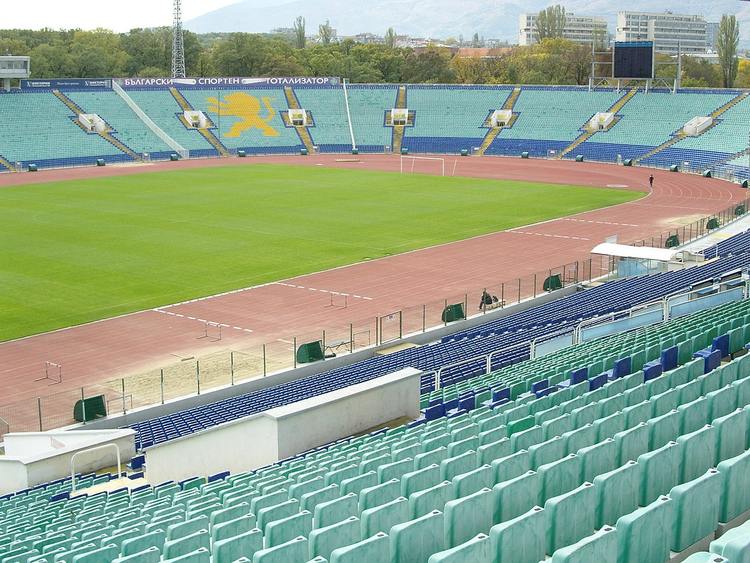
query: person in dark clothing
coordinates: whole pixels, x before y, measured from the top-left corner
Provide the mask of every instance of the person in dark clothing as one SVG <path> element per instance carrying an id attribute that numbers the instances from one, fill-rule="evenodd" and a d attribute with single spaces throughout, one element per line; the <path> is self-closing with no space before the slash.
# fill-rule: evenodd
<path id="1" fill-rule="evenodd" d="M 651 188 L 653 188 L 654 178 L 653 174 L 652 173 L 649 177 L 649 183 Z"/>

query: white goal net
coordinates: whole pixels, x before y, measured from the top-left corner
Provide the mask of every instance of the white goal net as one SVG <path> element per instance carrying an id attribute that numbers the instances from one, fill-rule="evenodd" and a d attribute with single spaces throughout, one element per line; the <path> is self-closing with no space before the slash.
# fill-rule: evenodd
<path id="1" fill-rule="evenodd" d="M 401 174 L 410 173 L 421 173 L 445 176 L 445 159 L 440 157 L 427 157 L 419 156 L 401 155 L 400 160 L 400 170 Z"/>

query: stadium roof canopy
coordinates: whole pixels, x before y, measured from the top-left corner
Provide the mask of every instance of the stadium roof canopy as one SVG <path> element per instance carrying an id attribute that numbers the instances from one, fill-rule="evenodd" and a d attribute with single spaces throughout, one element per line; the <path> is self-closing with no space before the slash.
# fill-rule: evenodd
<path id="1" fill-rule="evenodd" d="M 684 250 L 676 249 L 667 249 L 641 246 L 641 247 L 612 243 L 602 243 L 593 248 L 590 253 L 625 258 L 642 259 L 666 262 L 672 261 L 677 256 L 683 254 Z"/>

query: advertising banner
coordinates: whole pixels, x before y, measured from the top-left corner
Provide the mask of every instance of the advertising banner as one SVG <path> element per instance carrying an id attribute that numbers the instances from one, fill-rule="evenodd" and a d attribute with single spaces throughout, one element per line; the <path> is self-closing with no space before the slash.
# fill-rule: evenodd
<path id="1" fill-rule="evenodd" d="M 21 89 L 69 89 L 92 88 L 99 88 L 112 89 L 112 79 L 38 79 L 21 80 Z"/>
<path id="2" fill-rule="evenodd" d="M 338 85 L 341 79 L 333 77 L 200 77 L 196 78 L 190 77 L 188 78 L 119 78 L 114 80 L 124 89 L 133 88 L 169 87 L 176 86 L 180 88 L 245 87 L 257 85 L 262 86 L 266 85 L 271 86 L 330 85 Z"/>

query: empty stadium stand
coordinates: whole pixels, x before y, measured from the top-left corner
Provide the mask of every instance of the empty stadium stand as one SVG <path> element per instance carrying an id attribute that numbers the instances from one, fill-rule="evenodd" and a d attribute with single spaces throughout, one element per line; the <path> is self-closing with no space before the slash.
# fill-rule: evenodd
<path id="1" fill-rule="evenodd" d="M 376 357 L 357 363 L 258 391 L 138 423 L 131 426 L 137 433 L 137 444 L 141 448 L 189 434 L 211 426 L 358 383 L 407 367 L 428 371 L 453 363 L 500 351 L 494 354 L 491 367 L 495 370 L 529 358 L 530 346 L 514 346 L 565 329 L 571 330 L 583 319 L 627 309 L 631 306 L 655 300 L 727 272 L 735 271 L 750 264 L 750 254 L 743 254 L 723 258 L 700 267 L 609 283 L 481 326 L 449 337 L 443 342 Z M 485 372 L 486 360 L 479 358 L 442 373 L 443 385 L 451 385 Z M 422 380 L 422 393 L 433 390 L 435 383 L 434 374 L 426 374 Z"/>
<path id="2" fill-rule="evenodd" d="M 135 104 L 165 133 L 193 157 L 228 156 L 242 150 L 249 154 L 297 153 L 302 149 L 346 153 L 352 150 L 352 136 L 359 152 L 375 152 L 450 153 L 470 152 L 490 155 L 574 158 L 581 154 L 585 159 L 610 162 L 628 158 L 643 166 L 666 167 L 674 165 L 690 171 L 712 170 L 715 175 L 736 180 L 748 179 L 746 126 L 750 104 L 747 92 L 728 90 L 685 90 L 680 92 L 600 89 L 589 92 L 587 88 L 565 86 L 377 85 L 349 84 L 346 93 L 341 85 L 239 86 L 234 88 L 156 87 L 131 87 L 126 91 Z M 0 171 L 15 170 L 33 162 L 41 166 L 91 165 L 99 157 L 111 162 L 139 159 L 146 152 L 151 159 L 169 158 L 172 151 L 113 90 L 76 88 L 53 92 L 49 90 L 0 93 L 0 107 L 10 118 L 10 130 L 0 141 Z M 74 123 L 79 111 L 99 114 L 112 129 L 105 135 L 88 134 Z M 695 137 L 686 136 L 681 128 L 694 117 L 712 116 L 712 126 Z M 207 127 L 194 130 L 181 116 L 185 110 L 201 111 L 211 120 Z M 605 130 L 593 131 L 586 125 L 598 112 L 614 113 L 614 121 Z M 305 109 L 310 122 L 303 127 L 291 125 L 287 112 L 294 108 Z M 409 124 L 394 126 L 387 120 L 393 108 L 408 109 Z M 495 110 L 511 110 L 511 121 L 499 128 L 490 126 L 490 118 Z M 40 144 L 28 140 L 39 133 L 48 140 Z"/>
<path id="3" fill-rule="evenodd" d="M 476 396 L 451 413 L 339 441 L 257 470 L 231 475 L 225 473 L 70 498 L 61 485 L 0 498 L 0 556 L 7 561 L 165 561 L 291 563 L 311 561 L 440 562 L 451 561 L 537 563 L 550 556 L 553 561 L 662 562 L 696 547 L 709 547 L 689 561 L 715 561 L 716 554 L 741 562 L 750 549 L 746 525 L 737 527 L 750 511 L 750 356 L 744 355 L 717 366 L 701 357 L 681 359 L 678 355 L 666 371 L 639 369 L 632 364 L 594 388 L 593 377 L 580 384 L 536 390 L 494 408 L 481 404 Z M 662 357 L 686 339 L 699 347 L 707 342 L 704 332 L 714 329 L 719 339 L 740 328 L 743 344 L 750 329 L 749 303 L 745 300 L 590 344 L 580 351 L 562 350 L 543 361 L 576 368 L 582 356 L 599 363 L 615 350 L 648 358 L 655 349 Z M 536 366 L 519 364 L 523 378 L 538 373 Z M 691 340 L 695 330 L 703 340 Z"/>

